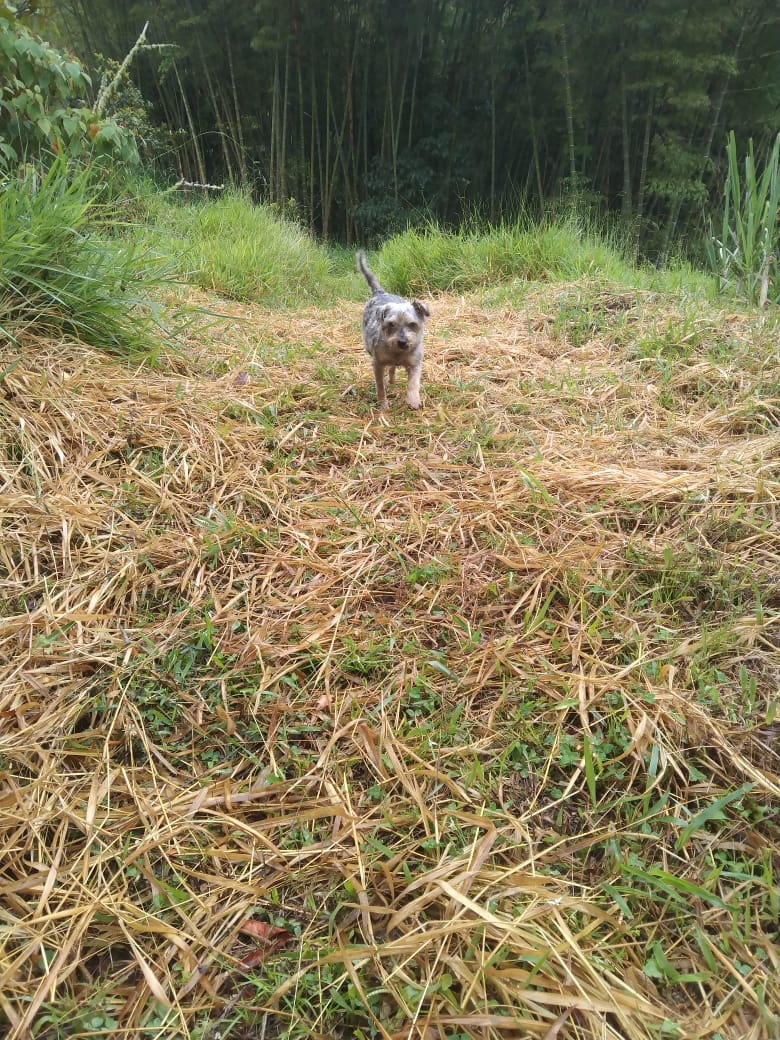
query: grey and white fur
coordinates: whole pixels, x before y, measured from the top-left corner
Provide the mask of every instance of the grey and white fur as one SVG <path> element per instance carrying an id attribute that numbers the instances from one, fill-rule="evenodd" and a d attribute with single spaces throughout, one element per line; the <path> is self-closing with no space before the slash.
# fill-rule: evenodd
<path id="1" fill-rule="evenodd" d="M 363 251 L 356 254 L 358 268 L 364 276 L 371 290 L 371 295 L 365 307 L 362 320 L 362 329 L 365 348 L 372 360 L 377 392 L 377 403 L 380 408 L 388 407 L 385 379 L 385 371 L 389 368 L 389 385 L 394 384 L 396 367 L 400 366 L 406 369 L 408 378 L 406 401 L 413 410 L 421 407 L 420 387 L 423 353 L 423 338 L 425 321 L 430 315 L 429 307 L 417 300 L 409 300 L 383 291 L 375 274 L 368 268 Z"/>

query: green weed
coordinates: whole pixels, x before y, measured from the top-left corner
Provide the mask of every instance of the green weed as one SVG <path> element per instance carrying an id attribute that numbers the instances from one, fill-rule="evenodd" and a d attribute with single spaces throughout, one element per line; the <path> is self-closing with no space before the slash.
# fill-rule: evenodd
<path id="1" fill-rule="evenodd" d="M 710 267 L 717 276 L 720 291 L 728 290 L 762 306 L 769 300 L 776 301 L 778 294 L 778 246 L 780 242 L 778 219 L 780 215 L 780 133 L 776 137 L 763 169 L 759 174 L 751 139 L 744 161 L 744 177 L 740 172 L 735 134 L 731 131 L 727 145 L 728 171 L 725 185 L 722 218 L 718 238 L 712 233 L 707 244 Z"/>

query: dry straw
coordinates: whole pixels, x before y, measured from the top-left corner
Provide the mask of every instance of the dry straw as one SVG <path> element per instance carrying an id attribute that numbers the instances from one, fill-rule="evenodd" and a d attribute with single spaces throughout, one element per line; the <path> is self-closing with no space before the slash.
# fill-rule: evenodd
<path id="1" fill-rule="evenodd" d="M 370 373 L 359 345 L 359 306 L 284 314 L 236 307 L 240 322 L 204 331 L 187 356 L 155 371 L 133 370 L 76 344 L 30 339 L 2 350 L 0 628 L 0 1012 L 7 1036 L 299 1036 L 620 1038 L 776 1036 L 778 1008 L 778 753 L 770 706 L 778 688 L 778 367 L 767 336 L 739 315 L 688 316 L 647 296 L 600 306 L 598 326 L 573 336 L 551 292 L 493 310 L 470 297 L 434 300 L 422 414 L 406 412 L 399 395 L 387 416 L 373 411 Z M 240 931 L 245 920 L 265 921 L 297 936 L 249 968 L 241 961 L 258 946 Z M 626 736 L 595 771 L 593 753 L 611 726 Z M 744 787 L 744 794 L 696 825 L 695 812 Z"/>

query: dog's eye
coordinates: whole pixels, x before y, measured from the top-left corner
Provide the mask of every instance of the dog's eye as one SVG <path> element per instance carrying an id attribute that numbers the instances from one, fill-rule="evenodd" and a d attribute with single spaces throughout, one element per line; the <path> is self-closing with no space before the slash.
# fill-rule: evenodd
<path id="1" fill-rule="evenodd" d="M 409 323 L 409 328 L 411 332 L 415 333 L 419 330 L 419 325 L 417 323 L 411 322 L 413 323 Z"/>

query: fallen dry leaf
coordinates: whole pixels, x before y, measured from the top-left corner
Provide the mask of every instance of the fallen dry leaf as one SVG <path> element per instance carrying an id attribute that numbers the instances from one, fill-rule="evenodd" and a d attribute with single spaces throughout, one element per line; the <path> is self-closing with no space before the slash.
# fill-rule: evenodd
<path id="1" fill-rule="evenodd" d="M 249 919 L 240 926 L 240 931 L 253 936 L 261 941 L 263 944 L 242 958 L 243 965 L 250 968 L 258 966 L 270 955 L 294 938 L 293 934 L 286 929 L 271 925 L 266 922 Z"/>

